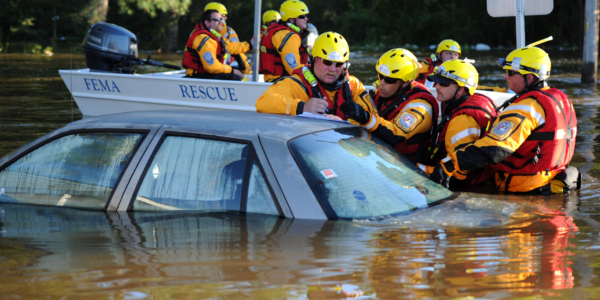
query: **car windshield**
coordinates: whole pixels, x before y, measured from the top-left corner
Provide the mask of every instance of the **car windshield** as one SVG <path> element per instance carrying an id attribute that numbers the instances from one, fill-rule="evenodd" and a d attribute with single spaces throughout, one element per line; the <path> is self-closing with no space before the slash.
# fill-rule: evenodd
<path id="1" fill-rule="evenodd" d="M 312 189 L 330 218 L 366 218 L 402 214 L 454 196 L 452 192 L 429 180 L 429 177 L 409 160 L 400 155 L 386 143 L 359 128 L 345 128 L 316 133 L 296 138 L 290 142 L 290 148 Z"/>

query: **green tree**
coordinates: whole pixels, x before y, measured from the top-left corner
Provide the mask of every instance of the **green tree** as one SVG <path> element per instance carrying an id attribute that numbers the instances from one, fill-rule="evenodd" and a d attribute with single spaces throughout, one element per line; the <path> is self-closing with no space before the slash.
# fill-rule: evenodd
<path id="1" fill-rule="evenodd" d="M 169 52 L 176 51 L 178 38 L 179 22 L 181 16 L 186 15 L 191 4 L 191 0 L 119 0 L 120 12 L 132 15 L 133 11 L 131 7 L 134 3 L 137 9 L 142 10 L 154 18 L 158 15 L 160 20 L 160 25 L 154 39 L 158 41 L 161 49 L 164 49 Z"/>

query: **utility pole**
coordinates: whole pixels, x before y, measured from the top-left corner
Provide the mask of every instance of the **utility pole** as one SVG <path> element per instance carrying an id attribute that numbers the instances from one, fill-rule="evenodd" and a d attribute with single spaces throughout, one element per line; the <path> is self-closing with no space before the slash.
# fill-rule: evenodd
<path id="1" fill-rule="evenodd" d="M 586 0 L 585 5 L 585 21 L 584 36 L 583 59 L 581 82 L 585 84 L 590 84 L 594 86 L 596 85 L 597 78 L 598 56 L 598 45 L 599 23 L 599 10 L 598 0 Z"/>

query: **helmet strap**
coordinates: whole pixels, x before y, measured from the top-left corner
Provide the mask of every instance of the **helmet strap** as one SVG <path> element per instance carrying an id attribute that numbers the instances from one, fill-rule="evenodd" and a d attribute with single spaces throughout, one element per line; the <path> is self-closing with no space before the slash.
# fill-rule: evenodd
<path id="1" fill-rule="evenodd" d="M 526 87 L 522 93 L 520 94 L 523 94 L 529 91 L 538 90 L 546 86 L 546 81 L 544 80 L 534 80 L 530 85 L 527 78 L 527 74 L 525 75 L 523 75 L 525 81 L 525 85 Z M 534 75 L 533 75 L 534 77 L 536 76 Z"/>
<path id="2" fill-rule="evenodd" d="M 403 87 L 404 83 L 408 82 L 407 81 L 403 81 L 403 83 L 399 86 L 397 90 L 392 96 L 391 96 L 387 98 L 392 99 L 399 95 L 405 94 L 406 93 L 411 89 L 412 85 L 409 83 L 407 86 Z"/>

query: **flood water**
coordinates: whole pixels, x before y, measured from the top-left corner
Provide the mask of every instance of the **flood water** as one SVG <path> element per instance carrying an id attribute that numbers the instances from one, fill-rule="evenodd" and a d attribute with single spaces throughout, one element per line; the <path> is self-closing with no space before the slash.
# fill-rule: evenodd
<path id="1" fill-rule="evenodd" d="M 9 204 L 0 204 L 0 299 L 298 299 L 338 299 L 343 298 L 400 299 L 600 299 L 600 168 L 596 163 L 600 150 L 600 97 L 597 91 L 580 85 L 581 54 L 577 52 L 550 52 L 553 65 L 549 84 L 567 92 L 575 106 L 579 123 L 575 155 L 572 162 L 583 174 L 582 189 L 570 195 L 534 196 L 487 194 L 485 189 L 474 189 L 455 200 L 407 216 L 383 220 L 349 221 L 316 221 L 281 219 L 259 215 L 172 213 L 119 213 Z M 58 74 L 59 69 L 86 68 L 83 56 L 55 55 L 51 57 L 27 55 L 0 55 L 0 157 L 36 138 L 82 117 Z M 502 72 L 494 64 L 508 52 L 473 52 L 463 55 L 476 60 L 482 85 L 505 86 Z M 376 79 L 374 67 L 380 53 L 353 53 L 351 72 L 367 85 Z M 179 65 L 180 55 L 153 56 L 153 60 Z M 417 53 L 420 59 L 429 54 Z M 141 72 L 153 72 L 150 67 Z"/>

